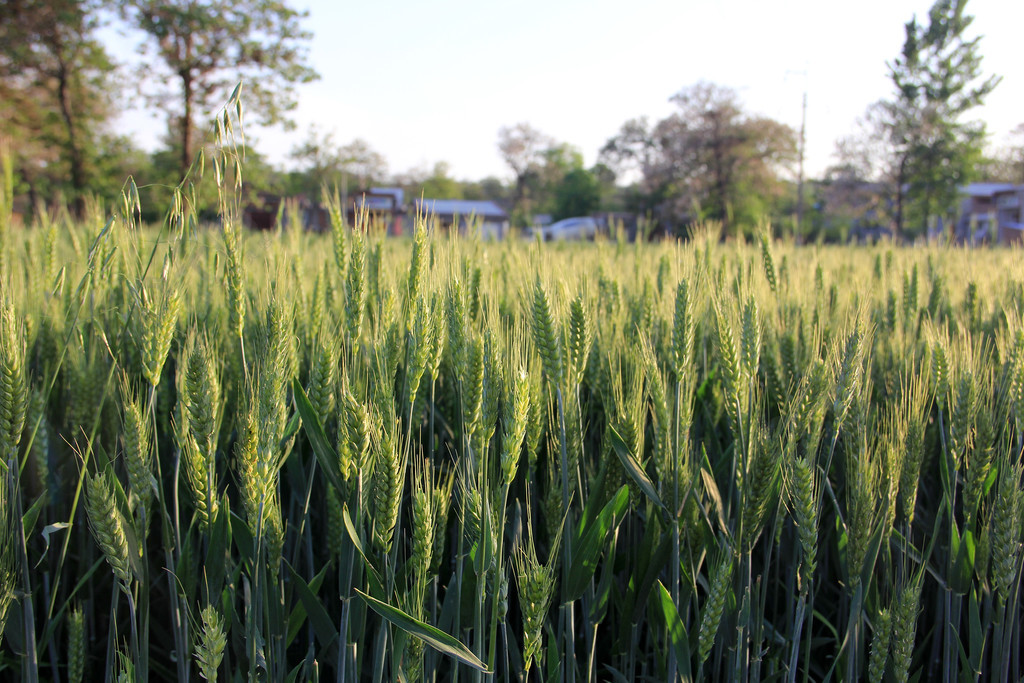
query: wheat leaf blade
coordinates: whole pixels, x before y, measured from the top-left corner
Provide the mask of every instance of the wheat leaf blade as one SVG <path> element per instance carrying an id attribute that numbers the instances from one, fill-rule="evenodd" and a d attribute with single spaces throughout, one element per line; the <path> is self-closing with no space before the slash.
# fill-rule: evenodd
<path id="1" fill-rule="evenodd" d="M 451 657 L 486 674 L 491 673 L 486 664 L 476 657 L 471 650 L 458 640 L 438 629 L 414 618 L 403 611 L 387 603 L 372 597 L 356 588 L 356 593 L 367 605 L 381 616 L 405 632 L 418 637 L 438 651 Z"/>
<path id="2" fill-rule="evenodd" d="M 647 475 L 640 463 L 636 461 L 625 441 L 614 428 L 610 428 L 611 445 L 627 473 L 654 504 L 662 509 L 666 509 L 659 497 L 653 483 Z"/>

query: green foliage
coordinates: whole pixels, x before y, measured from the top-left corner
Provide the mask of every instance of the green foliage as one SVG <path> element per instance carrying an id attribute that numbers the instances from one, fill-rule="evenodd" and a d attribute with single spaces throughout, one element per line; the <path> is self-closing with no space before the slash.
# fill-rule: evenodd
<path id="1" fill-rule="evenodd" d="M 594 212 L 599 208 L 601 201 L 601 189 L 598 179 L 591 171 L 581 168 L 575 168 L 566 173 L 555 191 L 553 219 L 557 220 L 577 216 L 586 216 Z"/>
<path id="2" fill-rule="evenodd" d="M 29 189 L 48 194 L 64 190 L 81 216 L 85 193 L 106 190 L 100 185 L 112 170 L 110 160 L 123 140 L 103 134 L 102 125 L 112 111 L 114 64 L 97 37 L 100 21 L 97 17 L 108 3 L 94 0 L 19 1 L 5 2 L 0 8 L 0 113 L 0 134 L 12 140 L 19 170 Z M 120 179 L 123 173 L 111 176 Z"/>
<path id="3" fill-rule="evenodd" d="M 790 127 L 768 118 L 750 115 L 744 111 L 735 91 L 706 82 L 701 82 L 682 90 L 671 98 L 680 110 L 651 126 L 645 119 L 629 121 L 603 148 L 602 157 L 622 169 L 636 168 L 644 174 L 640 188 L 642 208 L 653 211 L 663 227 L 680 232 L 686 224 L 712 220 L 721 222 L 726 235 L 735 234 L 737 226 L 750 230 L 784 196 L 785 186 L 780 177 L 780 171 L 796 158 L 796 134 Z"/>
<path id="4" fill-rule="evenodd" d="M 498 147 L 505 161 L 516 176 L 511 215 L 513 225 L 527 226 L 533 213 L 549 212 L 555 220 L 567 217 L 587 215 L 600 207 L 602 188 L 597 176 L 583 167 L 583 157 L 580 151 L 571 145 L 554 141 L 525 122 L 515 126 L 500 128 Z"/>
<path id="5" fill-rule="evenodd" d="M 179 174 L 184 177 L 191 165 L 199 141 L 195 137 L 196 120 L 210 112 L 225 99 L 236 82 L 246 81 L 247 101 L 252 103 L 256 119 L 264 125 L 287 121 L 287 113 L 295 107 L 294 85 L 317 79 L 317 73 L 307 65 L 304 44 L 311 34 L 299 25 L 305 15 L 280 2 L 265 0 L 190 2 L 180 1 L 132 0 L 123 4 L 123 10 L 130 23 L 147 35 L 148 41 L 142 44 L 143 51 L 154 59 L 148 66 L 153 73 L 164 73 L 173 86 L 164 81 L 157 85 L 153 98 L 162 101 L 177 101 L 181 108 L 169 116 L 168 131 L 173 131 L 180 157 Z"/>
<path id="6" fill-rule="evenodd" d="M 444 162 L 438 162 L 434 166 L 429 176 L 425 178 L 419 187 L 419 191 L 413 193 L 418 197 L 444 199 L 463 199 L 463 189 L 460 183 L 449 176 L 449 165 Z"/>
<path id="7" fill-rule="evenodd" d="M 901 54 L 889 65 L 890 77 L 896 90 L 894 98 L 884 103 L 883 108 L 888 135 L 897 155 L 895 179 L 900 205 L 896 219 L 899 229 L 919 230 L 935 216 L 951 216 L 959 201 L 958 188 L 972 181 L 980 164 L 985 137 L 984 123 L 964 120 L 998 85 L 1000 78 L 991 76 L 982 80 L 980 37 L 968 38 L 966 33 L 974 18 L 965 13 L 967 0 L 936 0 L 929 11 L 927 24 L 919 24 L 915 16 L 905 27 L 905 41 Z"/>

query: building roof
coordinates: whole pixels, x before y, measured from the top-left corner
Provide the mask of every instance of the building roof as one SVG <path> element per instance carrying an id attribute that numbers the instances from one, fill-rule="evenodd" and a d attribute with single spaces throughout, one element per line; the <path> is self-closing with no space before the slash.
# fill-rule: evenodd
<path id="1" fill-rule="evenodd" d="M 467 218 L 472 215 L 482 219 L 507 219 L 507 213 L 492 201 L 476 200 L 428 199 L 416 199 L 415 203 L 417 211 L 423 210 L 431 214 L 439 216 L 458 216 Z"/>
<path id="2" fill-rule="evenodd" d="M 362 193 L 351 198 L 352 203 L 354 210 L 383 211 L 390 211 L 395 210 L 398 206 L 394 195 L 388 194 Z"/>
<path id="3" fill-rule="evenodd" d="M 370 193 L 377 195 L 385 195 L 394 197 L 396 205 L 401 206 L 404 201 L 404 192 L 401 188 L 395 187 L 370 187 Z"/>
<path id="4" fill-rule="evenodd" d="M 991 197 L 998 193 L 1012 191 L 1016 190 L 1018 186 L 1006 183 L 972 183 L 960 188 L 961 194 L 973 197 Z"/>

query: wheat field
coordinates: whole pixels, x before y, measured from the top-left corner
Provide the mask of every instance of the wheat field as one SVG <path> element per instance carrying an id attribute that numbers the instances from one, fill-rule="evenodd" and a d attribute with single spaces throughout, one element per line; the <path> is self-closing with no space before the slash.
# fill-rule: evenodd
<path id="1" fill-rule="evenodd" d="M 1019 680 L 1022 674 L 1021 544 L 1024 525 L 1024 272 L 1020 250 L 800 247 L 763 237 L 759 245 L 720 244 L 711 225 L 687 242 L 627 243 L 621 235 L 572 246 L 441 234 L 422 216 L 409 238 L 384 237 L 368 217 L 345 226 L 335 198 L 331 234 L 307 234 L 287 224 L 265 234 L 242 230 L 227 200 L 220 221 L 201 225 L 182 184 L 161 227 L 138 225 L 138 189 L 129 181 L 120 207 L 94 208 L 84 220 L 46 215 L 25 228 L 12 225 L 9 182 L 0 208 L 0 448 L 6 485 L 0 488 L 0 677 L 29 681 L 172 680 L 366 681 Z"/>

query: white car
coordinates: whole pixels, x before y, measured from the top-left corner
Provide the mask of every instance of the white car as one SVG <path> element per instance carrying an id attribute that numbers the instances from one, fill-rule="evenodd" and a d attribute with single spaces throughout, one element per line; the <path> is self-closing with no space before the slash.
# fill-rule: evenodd
<path id="1" fill-rule="evenodd" d="M 595 219 L 588 217 L 575 217 L 561 220 L 550 225 L 534 229 L 533 235 L 539 234 L 544 241 L 595 239 L 598 229 L 598 225 Z"/>

